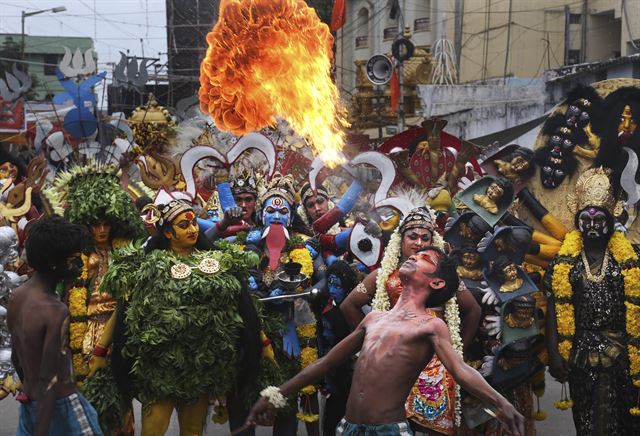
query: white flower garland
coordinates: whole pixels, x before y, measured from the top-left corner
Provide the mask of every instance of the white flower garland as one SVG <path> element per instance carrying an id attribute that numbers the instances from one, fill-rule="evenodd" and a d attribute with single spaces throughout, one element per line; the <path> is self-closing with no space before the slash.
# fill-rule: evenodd
<path id="1" fill-rule="evenodd" d="M 266 398 L 269 402 L 274 408 L 284 408 L 287 404 L 286 398 L 283 395 L 278 387 L 273 386 L 269 386 L 260 392 L 260 396 Z"/>
<path id="2" fill-rule="evenodd" d="M 453 348 L 462 359 L 463 356 L 463 346 L 460 331 L 460 322 L 459 310 L 457 302 L 457 296 L 455 296 L 446 302 L 445 309 L 445 321 L 450 331 L 452 346 Z M 457 382 L 455 385 L 455 423 L 456 427 L 460 427 L 461 423 L 461 401 L 460 386 Z"/>

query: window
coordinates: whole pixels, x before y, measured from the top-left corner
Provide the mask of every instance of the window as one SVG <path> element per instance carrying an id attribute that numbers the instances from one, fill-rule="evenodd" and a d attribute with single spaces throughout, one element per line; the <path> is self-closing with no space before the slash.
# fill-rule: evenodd
<path id="1" fill-rule="evenodd" d="M 355 42 L 355 47 L 356 49 L 368 47 L 369 21 L 369 12 L 367 8 L 361 8 L 358 13 L 357 22 L 357 30 Z"/>
<path id="2" fill-rule="evenodd" d="M 569 65 L 576 64 L 580 63 L 580 59 L 581 51 L 579 50 L 569 50 L 568 55 L 568 63 Z"/>
<path id="3" fill-rule="evenodd" d="M 581 14 L 579 14 L 571 13 L 569 16 L 569 23 L 572 24 L 581 24 L 582 17 Z"/>
<path id="4" fill-rule="evenodd" d="M 51 76 L 55 75 L 58 64 L 60 60 L 59 55 L 55 54 L 44 54 L 43 60 L 44 64 L 44 74 Z"/>
<path id="5" fill-rule="evenodd" d="M 395 39 L 398 34 L 398 30 L 397 26 L 393 27 L 388 27 L 384 29 L 383 34 L 383 39 L 386 40 L 391 40 Z"/>
<path id="6" fill-rule="evenodd" d="M 424 18 L 419 18 L 414 20 L 414 32 L 430 31 L 430 17 L 422 17 Z"/>

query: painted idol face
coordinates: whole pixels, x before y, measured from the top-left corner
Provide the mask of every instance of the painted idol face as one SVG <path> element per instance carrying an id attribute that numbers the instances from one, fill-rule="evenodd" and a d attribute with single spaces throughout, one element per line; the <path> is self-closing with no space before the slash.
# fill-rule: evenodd
<path id="1" fill-rule="evenodd" d="M 263 205 L 262 213 L 263 217 L 262 220 L 264 225 L 268 226 L 272 224 L 280 224 L 285 227 L 289 226 L 291 219 L 291 205 L 283 198 L 278 196 L 274 196 L 267 199 Z"/>

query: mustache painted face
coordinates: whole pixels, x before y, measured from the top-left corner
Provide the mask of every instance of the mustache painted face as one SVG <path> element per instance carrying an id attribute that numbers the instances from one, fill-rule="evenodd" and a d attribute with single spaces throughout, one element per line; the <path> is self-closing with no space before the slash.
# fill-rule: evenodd
<path id="1" fill-rule="evenodd" d="M 578 218 L 578 225 L 580 231 L 584 237 L 593 240 L 597 240 L 605 238 L 609 236 L 611 231 L 609 228 L 607 221 L 607 216 L 605 212 L 596 208 L 589 208 L 581 212 Z"/>

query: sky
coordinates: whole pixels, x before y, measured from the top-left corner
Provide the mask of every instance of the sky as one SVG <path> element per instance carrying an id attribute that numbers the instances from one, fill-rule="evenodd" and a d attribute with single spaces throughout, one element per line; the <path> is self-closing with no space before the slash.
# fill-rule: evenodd
<path id="1" fill-rule="evenodd" d="M 130 55 L 153 57 L 160 57 L 162 65 L 166 62 L 167 56 L 165 0 L 0 0 L 0 33 L 21 33 L 21 11 L 30 12 L 62 6 L 66 7 L 67 11 L 57 13 L 47 12 L 25 18 L 25 33 L 29 35 L 56 36 L 83 36 L 93 38 L 98 57 L 98 71 L 107 71 L 110 78 L 112 67 L 106 63 L 120 61 L 120 51 L 129 50 Z"/>

